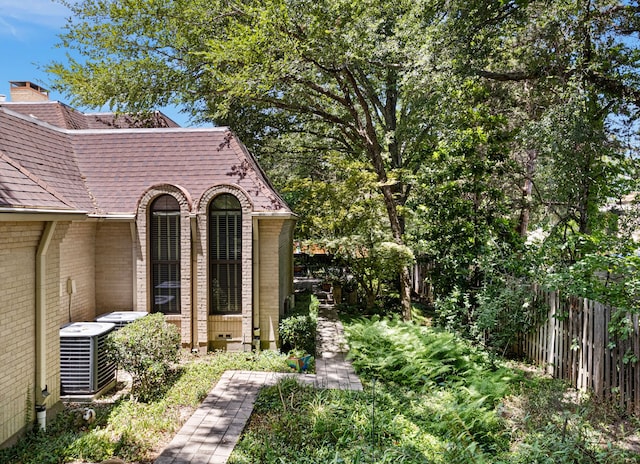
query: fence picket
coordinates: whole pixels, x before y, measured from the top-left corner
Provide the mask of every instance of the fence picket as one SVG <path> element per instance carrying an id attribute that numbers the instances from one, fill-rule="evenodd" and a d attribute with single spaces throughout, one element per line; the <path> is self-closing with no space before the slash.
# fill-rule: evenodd
<path id="1" fill-rule="evenodd" d="M 640 323 L 638 315 L 631 316 L 630 323 L 631 333 L 629 338 L 623 341 L 609 333 L 609 325 L 613 311 L 611 307 L 585 299 L 571 298 L 561 298 L 559 293 L 539 290 L 538 298 L 543 298 L 550 308 L 546 320 L 541 321 L 536 329 L 520 338 L 521 342 L 517 350 L 532 361 L 544 367 L 546 371 L 555 376 L 568 380 L 575 388 L 592 390 L 598 399 L 619 399 L 620 406 L 633 413 L 640 414 L 640 365 L 636 358 L 640 358 Z M 625 354 L 633 354 L 635 358 L 627 357 L 625 362 Z"/>

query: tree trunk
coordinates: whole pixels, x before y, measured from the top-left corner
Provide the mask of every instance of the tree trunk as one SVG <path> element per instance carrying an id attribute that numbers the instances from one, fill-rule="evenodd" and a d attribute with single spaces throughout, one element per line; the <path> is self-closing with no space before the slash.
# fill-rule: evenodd
<path id="1" fill-rule="evenodd" d="M 537 157 L 537 154 L 535 150 L 528 150 L 527 153 L 526 172 L 524 184 L 522 188 L 522 195 L 521 199 L 522 203 L 517 230 L 519 234 L 523 238 L 527 236 L 530 214 L 531 197 Z"/>
<path id="2" fill-rule="evenodd" d="M 393 197 L 392 187 L 384 184 L 382 191 L 386 209 L 390 221 L 392 233 L 395 241 L 398 245 L 404 245 L 403 238 L 403 228 L 396 207 L 396 203 Z M 403 319 L 407 321 L 411 320 L 411 284 L 410 271 L 408 266 L 403 266 L 400 270 L 400 298 L 401 302 Z"/>

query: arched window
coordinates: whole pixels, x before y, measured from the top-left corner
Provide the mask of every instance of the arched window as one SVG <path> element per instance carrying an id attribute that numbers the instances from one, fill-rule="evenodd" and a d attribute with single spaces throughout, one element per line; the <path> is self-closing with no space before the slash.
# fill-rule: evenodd
<path id="1" fill-rule="evenodd" d="M 241 234 L 242 230 L 241 223 L 242 216 L 240 202 L 236 197 L 230 194 L 221 194 L 212 201 L 209 207 L 209 238 L 210 314 L 240 314 L 242 310 L 241 300 L 242 290 L 242 269 L 241 265 L 242 249 Z"/>
<path id="2" fill-rule="evenodd" d="M 161 312 L 165 314 L 173 314 L 180 313 L 180 207 L 178 202 L 173 196 L 164 194 L 155 199 L 151 205 L 150 216 L 150 248 L 152 295 L 152 312 Z"/>

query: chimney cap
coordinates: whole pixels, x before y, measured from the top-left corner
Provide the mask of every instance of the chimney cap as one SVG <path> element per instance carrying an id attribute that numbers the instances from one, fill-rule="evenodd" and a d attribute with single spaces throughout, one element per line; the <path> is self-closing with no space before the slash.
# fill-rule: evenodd
<path id="1" fill-rule="evenodd" d="M 49 99 L 49 91 L 42 87 L 29 81 L 9 81 L 10 85 L 10 91 L 11 97 L 13 102 L 22 101 L 45 101 Z"/>
<path id="2" fill-rule="evenodd" d="M 9 81 L 11 87 L 19 87 L 24 88 L 24 87 L 33 89 L 39 92 L 43 93 L 48 94 L 48 90 L 40 86 L 29 81 Z"/>

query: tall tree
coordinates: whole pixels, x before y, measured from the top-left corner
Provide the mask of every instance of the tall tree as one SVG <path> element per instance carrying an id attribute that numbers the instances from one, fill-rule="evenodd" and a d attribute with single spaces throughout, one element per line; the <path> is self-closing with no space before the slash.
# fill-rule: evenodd
<path id="1" fill-rule="evenodd" d="M 363 1 L 331 0 L 212 1 L 208 0 L 136 0 L 128 2 L 88 0 L 68 4 L 75 15 L 62 39 L 65 46 L 78 50 L 88 61 L 52 64 L 51 71 L 58 76 L 58 85 L 69 90 L 79 104 L 110 105 L 123 110 L 139 110 L 174 101 L 192 104 L 202 117 L 246 131 L 254 147 L 281 134 L 304 133 L 314 135 L 316 142 L 328 144 L 351 159 L 366 160 L 376 175 L 393 240 L 401 247 L 404 243 L 404 219 L 401 211 L 411 190 L 407 177 L 415 170 L 431 135 L 431 115 L 435 113 L 430 88 L 411 82 L 417 61 L 429 56 L 428 30 L 441 22 L 443 2 L 426 0 L 367 0 Z M 410 318 L 410 280 L 407 266 L 398 269 L 404 315 Z"/>
<path id="2" fill-rule="evenodd" d="M 599 207 L 612 194 L 626 168 L 620 147 L 614 144 L 614 123 L 637 121 L 640 98 L 638 1 L 614 0 L 313 0 L 81 0 L 67 3 L 74 14 L 62 39 L 63 45 L 80 53 L 81 59 L 51 65 L 58 87 L 69 91 L 75 103 L 135 112 L 171 103 L 187 106 L 196 119 L 230 125 L 277 175 L 286 178 L 292 172 L 282 166 L 294 161 L 306 178 L 325 180 L 322 153 L 335 152 L 346 160 L 361 163 L 374 174 L 388 232 L 397 246 L 432 236 L 431 250 L 439 243 L 461 272 L 497 237 L 509 243 L 514 239 L 505 229 L 512 226 L 524 239 L 531 224 L 575 225 L 579 234 L 598 227 Z M 410 283 L 408 266 L 398 268 L 404 315 L 410 317 Z M 451 233 L 452 240 L 445 241 L 441 232 Z"/>

